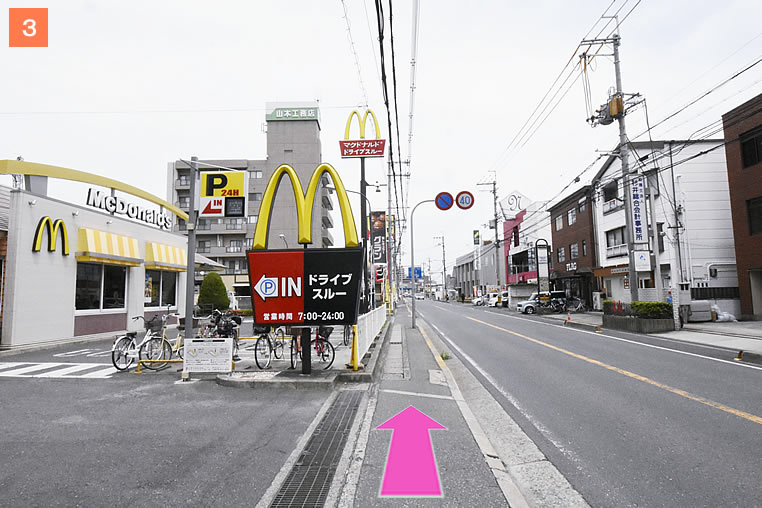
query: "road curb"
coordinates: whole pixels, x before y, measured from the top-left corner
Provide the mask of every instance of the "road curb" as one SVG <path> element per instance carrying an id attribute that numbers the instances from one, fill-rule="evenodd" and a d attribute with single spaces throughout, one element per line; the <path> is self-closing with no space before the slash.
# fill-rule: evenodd
<path id="1" fill-rule="evenodd" d="M 368 357 L 364 370 L 344 372 L 338 369 L 326 371 L 313 370 L 310 375 L 302 375 L 300 370 L 287 370 L 275 373 L 269 370 L 250 372 L 236 372 L 225 374 L 218 374 L 215 379 L 218 385 L 229 387 L 265 389 L 324 390 L 333 390 L 338 383 L 371 383 L 375 378 L 384 353 L 394 315 L 387 319 L 379 334 L 374 339 L 368 352 L 364 358 Z"/>
<path id="2" fill-rule="evenodd" d="M 336 381 L 348 383 L 361 383 L 363 382 L 372 383 L 377 377 L 379 366 L 384 363 L 380 359 L 385 356 L 386 346 L 394 320 L 396 315 L 387 316 L 386 321 L 378 335 L 374 339 L 366 356 L 362 359 L 365 366 L 364 369 L 356 371 L 346 371 L 338 373 Z M 366 362 L 365 359 L 369 354 L 370 356 Z"/>

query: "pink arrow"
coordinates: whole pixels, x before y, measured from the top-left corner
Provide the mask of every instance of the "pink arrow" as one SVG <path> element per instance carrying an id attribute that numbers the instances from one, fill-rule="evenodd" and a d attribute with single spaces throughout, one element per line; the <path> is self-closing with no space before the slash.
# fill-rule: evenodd
<path id="1" fill-rule="evenodd" d="M 434 456 L 429 429 L 447 429 L 411 405 L 404 410 L 377 427 L 377 429 L 391 429 L 393 432 L 380 494 L 382 496 L 442 496 L 442 491 L 437 466 Z"/>

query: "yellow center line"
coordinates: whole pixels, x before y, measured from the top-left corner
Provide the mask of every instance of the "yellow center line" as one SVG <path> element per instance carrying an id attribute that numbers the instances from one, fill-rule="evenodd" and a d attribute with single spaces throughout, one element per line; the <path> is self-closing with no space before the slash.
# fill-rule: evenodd
<path id="1" fill-rule="evenodd" d="M 609 370 L 665 390 L 683 397 L 737 416 L 758 424 L 762 424 L 762 417 L 729 407 L 713 401 L 664 384 L 646 377 L 637 374 L 567 350 L 524 335 L 478 319 L 466 316 L 468 319 L 529 341 L 537 344 Z"/>

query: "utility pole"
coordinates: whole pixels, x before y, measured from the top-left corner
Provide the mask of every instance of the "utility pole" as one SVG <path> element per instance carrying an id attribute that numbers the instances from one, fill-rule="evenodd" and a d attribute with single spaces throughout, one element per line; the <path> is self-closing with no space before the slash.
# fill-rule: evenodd
<path id="1" fill-rule="evenodd" d="M 445 238 L 443 234 L 442 236 L 434 237 L 435 240 L 440 240 L 442 248 L 442 256 L 443 278 L 443 298 L 447 295 L 447 281 L 446 268 L 445 245 Z"/>
<path id="2" fill-rule="evenodd" d="M 629 153 L 625 122 L 624 93 L 623 93 L 619 52 L 621 40 L 618 30 L 618 18 L 613 16 L 617 23 L 617 33 L 604 39 L 593 39 L 581 41 L 581 45 L 588 45 L 613 44 L 613 55 L 591 55 L 594 56 L 613 56 L 614 60 L 616 87 L 613 97 L 596 112 L 599 116 L 590 118 L 592 127 L 598 124 L 607 125 L 612 123 L 614 118 L 618 121 L 619 131 L 619 154 L 621 165 L 621 176 L 624 195 L 626 228 L 625 233 L 629 260 L 628 275 L 631 301 L 639 301 L 637 272 L 635 268 L 634 233 L 632 210 L 632 195 L 630 187 L 630 178 L 628 158 Z M 591 57 L 584 53 L 580 56 L 586 60 Z"/>
<path id="3" fill-rule="evenodd" d="M 631 301 L 638 301 L 638 284 L 637 273 L 635 267 L 635 254 L 633 248 L 633 240 L 632 201 L 628 164 L 629 151 L 627 145 L 627 135 L 626 133 L 624 107 L 617 117 L 619 128 L 619 151 L 621 163 L 621 170 L 623 185 L 623 191 L 625 195 L 625 208 L 627 243 L 629 257 L 628 278 L 629 276 Z M 616 83 L 616 97 L 623 102 L 623 97 L 621 71 L 619 52 L 620 38 L 618 33 L 613 36 L 613 48 Z"/>
<path id="4" fill-rule="evenodd" d="M 388 165 L 388 173 L 387 186 L 388 202 L 386 222 L 387 224 L 387 248 L 392 240 L 390 227 L 389 226 L 392 214 L 392 192 L 393 188 L 392 171 L 392 163 L 391 156 Z M 387 312 L 388 315 L 392 315 L 394 310 L 392 301 L 391 288 L 389 288 L 389 291 L 384 291 L 384 298 L 387 298 L 388 293 Z M 394 267 L 393 256 L 387 255 L 388 268 L 387 279 L 386 285 L 390 285 L 390 275 Z M 413 293 L 415 293 L 415 284 L 413 284 Z"/>
<path id="5" fill-rule="evenodd" d="M 493 196 L 494 221 L 495 239 L 495 258 L 496 280 L 496 284 L 499 290 L 501 285 L 500 280 L 500 259 L 499 248 L 500 244 L 498 226 L 497 200 L 496 179 L 493 175 L 493 179 L 491 182 L 481 183 L 477 185 L 490 185 Z"/>
<path id="6" fill-rule="evenodd" d="M 189 338 L 194 337 L 193 330 L 194 287 L 195 283 L 195 258 L 196 246 L 195 231 L 196 215 L 195 208 L 196 178 L 198 170 L 198 156 L 191 157 L 189 187 L 189 208 L 188 212 L 189 218 L 187 223 L 188 243 L 188 247 L 186 273 L 185 318 L 184 332 L 185 336 Z"/>

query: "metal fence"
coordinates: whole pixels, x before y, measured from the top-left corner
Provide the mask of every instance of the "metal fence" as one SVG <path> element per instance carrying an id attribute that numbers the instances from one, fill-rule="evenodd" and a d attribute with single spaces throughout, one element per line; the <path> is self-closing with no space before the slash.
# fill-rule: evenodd
<path id="1" fill-rule="evenodd" d="M 386 306 L 381 306 L 359 317 L 357 325 L 358 357 L 360 360 L 365 355 L 374 339 L 381 330 L 386 320 Z"/>

